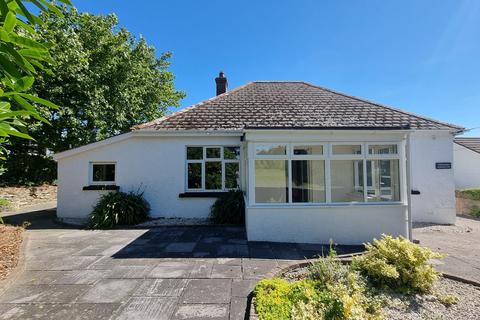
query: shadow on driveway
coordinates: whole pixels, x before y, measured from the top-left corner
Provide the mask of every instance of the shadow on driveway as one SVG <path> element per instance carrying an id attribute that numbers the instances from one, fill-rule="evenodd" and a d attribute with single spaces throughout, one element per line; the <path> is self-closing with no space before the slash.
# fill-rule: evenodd
<path id="1" fill-rule="evenodd" d="M 247 241 L 245 229 L 242 227 L 198 226 L 196 227 L 163 227 L 150 229 L 113 255 L 114 258 L 126 259 L 131 258 L 246 258 L 267 259 L 300 260 L 308 259 L 328 254 L 330 245 L 263 242 L 255 242 Z M 337 254 L 343 254 L 364 251 L 364 246 L 336 246 Z"/>

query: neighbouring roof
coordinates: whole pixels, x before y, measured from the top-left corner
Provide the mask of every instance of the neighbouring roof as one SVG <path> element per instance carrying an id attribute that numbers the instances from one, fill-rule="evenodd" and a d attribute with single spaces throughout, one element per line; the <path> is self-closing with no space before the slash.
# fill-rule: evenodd
<path id="1" fill-rule="evenodd" d="M 475 152 L 480 153 L 480 137 L 470 137 L 468 138 L 455 138 L 454 141 L 456 143 Z"/>
<path id="2" fill-rule="evenodd" d="M 233 90 L 182 110 L 150 122 L 134 126 L 132 130 L 178 130 L 237 131 L 246 129 L 393 129 L 447 130 L 462 131 L 462 127 L 438 121 L 341 93 L 307 83 L 295 81 L 258 81 L 246 84 Z"/>

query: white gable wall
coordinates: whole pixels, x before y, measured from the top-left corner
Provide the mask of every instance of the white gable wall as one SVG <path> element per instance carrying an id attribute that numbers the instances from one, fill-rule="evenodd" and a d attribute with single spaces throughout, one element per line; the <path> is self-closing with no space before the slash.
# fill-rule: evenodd
<path id="1" fill-rule="evenodd" d="M 72 222 L 85 220 L 88 216 L 100 195 L 109 192 L 92 190 L 85 191 L 81 189 L 89 184 L 89 174 L 90 162 L 116 162 L 116 185 L 120 186 L 122 191 L 129 191 L 144 190 L 144 196 L 151 206 L 151 217 L 207 217 L 214 198 L 179 198 L 179 194 L 185 192 L 185 158 L 187 145 L 240 145 L 240 137 L 236 136 L 224 137 L 169 137 L 135 137 L 63 158 L 58 160 L 58 197 L 57 214 L 60 219 Z"/>
<path id="2" fill-rule="evenodd" d="M 419 191 L 419 195 L 411 194 L 411 202 L 412 220 L 415 222 L 428 222 L 446 224 L 451 224 L 455 223 L 456 214 L 455 207 L 455 192 L 453 162 L 453 135 L 447 132 L 435 131 L 416 131 L 411 133 L 410 140 L 410 160 L 411 172 L 410 181 L 411 189 Z M 452 169 L 436 169 L 435 162 L 448 162 L 452 163 Z"/>
<path id="3" fill-rule="evenodd" d="M 454 167 L 455 185 L 456 189 L 480 188 L 480 154 L 456 143 L 454 143 Z"/>

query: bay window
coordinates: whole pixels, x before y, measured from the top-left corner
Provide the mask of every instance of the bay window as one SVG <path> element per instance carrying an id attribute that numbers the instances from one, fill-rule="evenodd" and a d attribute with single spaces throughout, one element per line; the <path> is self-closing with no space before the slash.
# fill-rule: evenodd
<path id="1" fill-rule="evenodd" d="M 359 143 L 333 142 L 331 143 L 254 143 L 253 175 L 255 203 L 262 204 L 303 204 L 382 202 L 400 202 L 400 157 L 398 152 L 399 148 L 397 143 Z"/>
<path id="2" fill-rule="evenodd" d="M 222 191 L 237 188 L 239 175 L 240 147 L 236 146 L 188 146 L 186 152 L 186 174 L 187 172 L 186 182 L 187 190 L 192 191 Z"/>

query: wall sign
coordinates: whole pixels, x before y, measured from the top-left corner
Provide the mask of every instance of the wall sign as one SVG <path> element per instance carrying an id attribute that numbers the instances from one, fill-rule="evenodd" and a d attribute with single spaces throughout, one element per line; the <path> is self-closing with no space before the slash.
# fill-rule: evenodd
<path id="1" fill-rule="evenodd" d="M 438 169 L 451 169 L 451 162 L 439 162 L 435 163 L 435 168 Z"/>

